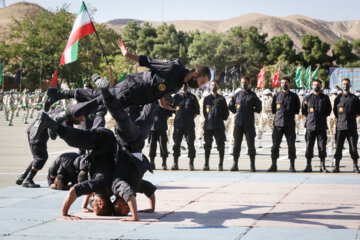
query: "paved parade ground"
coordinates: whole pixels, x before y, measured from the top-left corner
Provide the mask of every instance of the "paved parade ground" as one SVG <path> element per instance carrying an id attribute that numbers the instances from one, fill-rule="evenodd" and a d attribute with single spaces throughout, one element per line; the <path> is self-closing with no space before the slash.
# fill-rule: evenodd
<path id="1" fill-rule="evenodd" d="M 81 213 L 81 199 L 76 200 L 69 212 L 82 218 L 78 221 L 62 221 L 60 217 L 62 204 L 67 192 L 48 189 L 46 181 L 47 167 L 61 153 L 75 150 L 70 148 L 61 140 L 49 141 L 49 159 L 43 170 L 35 177 L 35 182 L 40 183 L 42 187 L 38 189 L 26 189 L 15 185 L 16 176 L 22 172 L 32 159 L 25 132 L 27 126 L 20 123 L 21 118 L 16 118 L 13 127 L 8 127 L 3 117 L 3 112 L 0 112 L 0 238 L 9 239 L 49 239 L 53 240 L 64 239 L 242 239 L 360 239 L 360 174 L 352 174 L 352 164 L 346 144 L 339 174 L 327 173 L 319 173 L 319 160 L 316 156 L 313 160 L 313 173 L 307 174 L 301 172 L 305 167 L 305 143 L 302 134 L 300 143 L 296 143 L 297 150 L 296 173 L 288 173 L 289 163 L 286 142 L 282 142 L 281 155 L 278 164 L 279 173 L 266 173 L 270 165 L 271 135 L 269 129 L 264 135 L 263 148 L 257 150 L 256 163 L 257 173 L 248 172 L 250 163 L 247 154 L 240 157 L 239 172 L 229 172 L 233 157 L 226 152 L 224 164 L 224 172 L 217 172 L 218 152 L 213 148 L 210 163 L 211 172 L 201 172 L 204 161 L 204 149 L 197 147 L 194 172 L 188 171 L 187 151 L 183 151 L 179 160 L 181 171 L 167 171 L 157 170 L 152 174 L 147 173 L 144 178 L 157 186 L 156 197 L 156 213 L 139 213 L 140 222 L 126 223 L 119 221 L 125 217 L 97 217 L 91 213 Z M 138 209 L 148 208 L 148 201 L 144 195 L 138 194 Z M 161 166 L 161 160 L 159 156 L 156 161 L 157 168 Z M 172 163 L 172 154 L 168 159 L 168 169 Z M 328 157 L 326 166 L 332 165 Z M 172 141 L 168 150 L 172 152 Z M 148 155 L 148 147 L 143 152 Z M 242 154 L 246 151 L 243 145 Z"/>

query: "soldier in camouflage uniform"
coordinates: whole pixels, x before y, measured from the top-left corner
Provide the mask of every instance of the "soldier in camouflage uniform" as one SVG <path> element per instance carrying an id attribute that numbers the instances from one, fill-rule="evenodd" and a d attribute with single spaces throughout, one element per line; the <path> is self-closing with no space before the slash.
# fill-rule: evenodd
<path id="1" fill-rule="evenodd" d="M 258 135 L 258 147 L 262 149 L 262 141 L 263 133 L 266 127 L 267 124 L 271 130 L 272 132 L 273 130 L 273 126 L 274 114 L 272 114 L 272 107 L 271 109 L 273 97 L 272 99 L 272 93 L 269 89 L 265 89 L 263 93 L 262 102 L 262 111 L 260 114 L 260 121 Z"/>
<path id="2" fill-rule="evenodd" d="M 8 115 L 7 122 L 8 120 L 8 126 L 13 126 L 12 123 L 17 107 L 16 105 L 17 93 L 16 91 L 11 91 L 10 93 L 5 100 L 5 105 L 7 109 Z"/>
<path id="3" fill-rule="evenodd" d="M 298 115 L 295 115 L 296 132 L 296 142 L 300 142 L 300 136 L 299 138 L 300 130 L 300 126 L 302 125 L 304 126 L 306 119 L 306 117 L 302 115 L 301 110 Z M 302 90 L 300 90 L 299 93 L 298 92 L 300 102 L 302 103 L 305 92 Z"/>

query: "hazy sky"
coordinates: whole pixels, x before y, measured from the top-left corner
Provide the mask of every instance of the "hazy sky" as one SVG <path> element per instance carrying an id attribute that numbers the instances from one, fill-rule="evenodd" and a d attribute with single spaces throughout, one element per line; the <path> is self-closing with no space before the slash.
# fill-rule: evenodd
<path id="1" fill-rule="evenodd" d="M 96 22 L 100 23 L 119 18 L 126 18 L 155 21 L 180 20 L 219 20 L 226 19 L 250 13 L 260 13 L 279 17 L 297 14 L 330 21 L 347 20 L 360 20 L 360 0 L 299 0 L 297 1 L 291 0 L 194 0 L 94 0 L 86 0 L 85 2 L 88 7 L 98 9 L 94 16 Z M 54 9 L 70 3 L 69 10 L 75 13 L 79 11 L 82 1 L 78 0 L 74 1 L 66 0 L 28 0 L 24 2 L 33 2 L 38 4 L 47 9 Z M 18 0 L 4 0 L 7 6 L 20 1 Z"/>

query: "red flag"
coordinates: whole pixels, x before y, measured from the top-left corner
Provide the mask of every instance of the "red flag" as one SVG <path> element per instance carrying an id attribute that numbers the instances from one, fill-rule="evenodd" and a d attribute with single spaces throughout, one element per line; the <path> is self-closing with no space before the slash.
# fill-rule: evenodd
<path id="1" fill-rule="evenodd" d="M 257 88 L 262 88 L 264 87 L 265 77 L 265 67 L 263 67 L 260 71 L 259 75 L 258 73 Z"/>
<path id="2" fill-rule="evenodd" d="M 52 79 L 51 80 L 51 87 L 57 87 L 58 72 L 58 70 L 56 70 L 53 75 Z"/>
<path id="3" fill-rule="evenodd" d="M 272 87 L 275 88 L 279 87 L 280 70 L 280 69 L 279 67 L 277 71 L 274 75 L 272 81 Z"/>

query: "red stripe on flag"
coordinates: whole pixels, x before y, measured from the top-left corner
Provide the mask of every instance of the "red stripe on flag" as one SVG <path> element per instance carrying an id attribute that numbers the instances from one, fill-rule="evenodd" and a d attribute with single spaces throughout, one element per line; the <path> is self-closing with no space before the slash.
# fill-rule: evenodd
<path id="1" fill-rule="evenodd" d="M 75 32 L 71 35 L 65 47 L 63 54 L 61 58 L 61 64 L 65 64 L 65 53 L 67 49 L 73 45 L 76 41 L 85 36 L 94 32 L 95 32 L 95 29 L 92 22 L 89 23 L 81 27 Z"/>
<path id="2" fill-rule="evenodd" d="M 51 80 L 51 87 L 56 87 L 57 85 L 58 74 L 58 70 L 56 70 L 53 75 L 52 79 Z"/>

